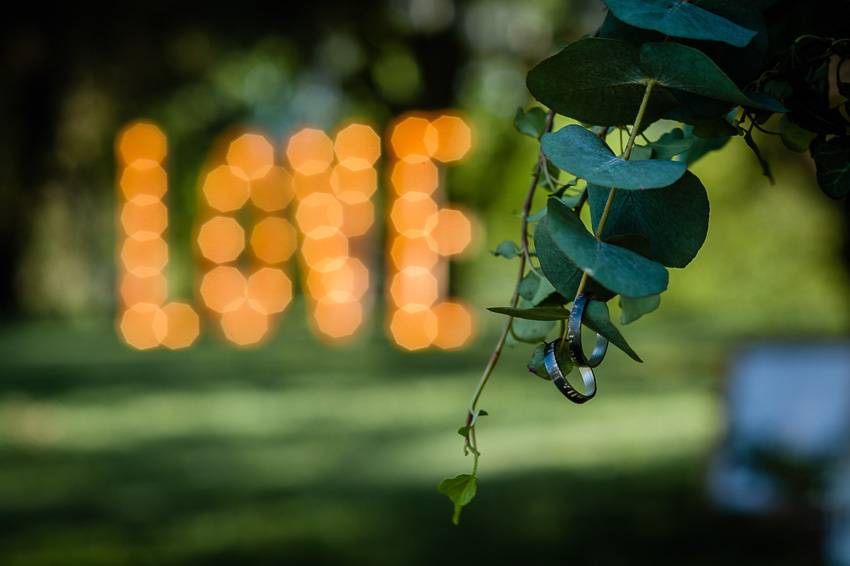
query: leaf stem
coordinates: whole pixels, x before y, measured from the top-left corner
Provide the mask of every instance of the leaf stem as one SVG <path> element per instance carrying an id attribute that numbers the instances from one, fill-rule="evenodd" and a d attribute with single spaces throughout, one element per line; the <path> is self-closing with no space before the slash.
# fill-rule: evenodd
<path id="1" fill-rule="evenodd" d="M 621 157 L 627 161 L 629 159 L 634 145 L 635 139 L 640 129 L 652 91 L 656 83 L 655 79 L 649 79 L 646 84 L 646 88 L 627 142 Z M 599 240 L 607 221 L 617 189 L 612 187 L 610 191 L 598 224 L 595 233 L 596 240 Z M 583 293 L 589 278 L 586 272 L 582 276 L 577 290 L 576 297 Z"/>
<path id="2" fill-rule="evenodd" d="M 473 422 L 478 403 L 484 388 L 487 384 L 498 362 L 511 329 L 513 317 L 508 317 L 494 349 L 474 390 L 466 417 L 466 426 L 470 426 L 470 433 L 467 437 L 465 448 L 471 449 L 475 458 L 474 470 L 477 470 L 478 460 L 477 440 L 475 434 L 475 423 Z M 520 241 L 522 253 L 520 259 L 516 282 L 510 303 L 512 309 L 517 306 L 519 299 L 519 286 L 525 274 L 526 262 L 530 255 L 528 247 L 528 219 L 531 209 L 535 192 L 546 165 L 545 158 L 541 150 L 539 154 L 537 166 L 535 170 L 523 204 L 521 219 L 521 236 Z M 544 131 L 548 132 L 551 130 L 555 112 L 550 110 L 547 115 Z"/>

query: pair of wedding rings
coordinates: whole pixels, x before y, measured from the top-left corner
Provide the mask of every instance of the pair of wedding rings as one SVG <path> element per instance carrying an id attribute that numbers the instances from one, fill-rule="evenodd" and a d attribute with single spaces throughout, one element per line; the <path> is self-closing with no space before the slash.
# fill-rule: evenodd
<path id="1" fill-rule="evenodd" d="M 546 344 L 544 351 L 544 365 L 555 386 L 567 399 L 578 404 L 586 403 L 596 395 L 596 380 L 592 368 L 597 367 L 602 361 L 607 351 L 608 341 L 604 336 L 596 333 L 596 342 L 590 356 L 586 356 L 583 349 L 581 339 L 581 328 L 585 310 L 590 300 L 590 295 L 582 293 L 574 300 L 569 317 L 566 336 L 566 345 L 569 350 L 570 357 L 578 368 L 584 384 L 584 393 L 577 390 L 566 378 L 558 362 L 558 354 L 563 342 L 560 338 Z"/>

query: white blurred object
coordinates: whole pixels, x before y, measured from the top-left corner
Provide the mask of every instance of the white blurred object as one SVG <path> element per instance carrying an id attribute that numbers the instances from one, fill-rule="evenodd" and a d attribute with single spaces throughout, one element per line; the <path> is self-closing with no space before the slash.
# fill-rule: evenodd
<path id="1" fill-rule="evenodd" d="M 787 496 L 782 477 L 776 471 L 759 466 L 764 456 L 801 463 L 823 472 L 826 479 L 825 505 L 828 519 L 826 554 L 830 564 L 850 566 L 850 345 L 837 343 L 766 343 L 748 347 L 733 361 L 728 382 L 727 403 L 728 433 L 709 470 L 708 487 L 710 495 L 717 506 L 731 511 L 757 513 L 768 513 L 782 506 Z"/>

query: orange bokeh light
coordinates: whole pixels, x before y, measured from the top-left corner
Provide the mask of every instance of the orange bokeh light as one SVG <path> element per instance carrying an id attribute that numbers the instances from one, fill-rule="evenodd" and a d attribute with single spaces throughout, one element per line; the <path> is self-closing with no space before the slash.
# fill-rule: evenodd
<path id="1" fill-rule="evenodd" d="M 437 167 L 431 160 L 416 161 L 418 162 L 399 161 L 394 164 L 391 179 L 392 186 L 397 194 L 401 195 L 410 192 L 417 192 L 431 194 L 437 188 L 439 181 L 439 175 Z"/>
<path id="2" fill-rule="evenodd" d="M 228 340 L 239 346 L 249 346 L 259 343 L 266 335 L 268 331 L 268 316 L 257 309 L 248 300 L 242 300 L 235 308 L 224 313 L 221 318 L 220 323 L 223 331 Z"/>
<path id="3" fill-rule="evenodd" d="M 425 231 L 428 244 L 435 251 L 445 256 L 458 254 L 464 251 L 472 241 L 472 225 L 468 217 L 461 211 L 447 208 L 443 208 L 429 218 L 427 222 Z"/>
<path id="4" fill-rule="evenodd" d="M 273 216 L 268 216 L 255 224 L 251 234 L 250 243 L 254 255 L 263 262 L 271 264 L 280 263 L 289 259 L 296 249 L 297 243 L 297 235 L 294 227 L 284 218 Z"/>
<path id="5" fill-rule="evenodd" d="M 356 237 L 366 234 L 374 223 L 374 204 L 370 201 L 351 204 L 343 204 L 343 223 L 340 230 L 346 237 Z"/>
<path id="6" fill-rule="evenodd" d="M 227 312 L 236 308 L 242 303 L 246 296 L 247 282 L 243 274 L 236 267 L 224 266 L 217 266 L 203 276 L 200 288 L 201 295 L 206 306 L 213 311 L 221 313 Z"/>
<path id="7" fill-rule="evenodd" d="M 150 239 L 140 240 L 133 238 L 125 238 L 121 252 L 121 256 L 125 269 L 129 272 L 140 277 L 145 277 L 155 275 L 161 272 L 168 262 L 168 247 L 165 241 L 160 237 Z"/>
<path id="8" fill-rule="evenodd" d="M 334 196 L 326 193 L 312 193 L 299 202 L 296 214 L 296 220 L 302 233 L 313 238 L 327 237 L 337 232 L 342 225 L 343 219 L 343 211 L 342 206 Z"/>
<path id="9" fill-rule="evenodd" d="M 244 134 L 230 143 L 226 156 L 226 161 L 234 170 L 238 174 L 249 180 L 261 179 L 274 166 L 274 151 L 272 146 L 264 136 L 256 134 Z"/>
<path id="10" fill-rule="evenodd" d="M 474 329 L 474 322 L 470 310 L 463 305 L 455 302 L 443 302 L 433 307 L 433 311 L 437 319 L 437 333 L 433 344 L 442 349 L 456 349 L 465 346 L 473 335 Z"/>
<path id="11" fill-rule="evenodd" d="M 333 168 L 330 178 L 330 183 L 333 191 L 337 198 L 344 203 L 349 204 L 354 204 L 365 201 L 370 199 L 377 189 L 377 171 L 373 168 L 367 168 L 354 170 L 345 165 L 339 164 Z"/>
<path id="12" fill-rule="evenodd" d="M 272 314 L 282 312 L 288 305 L 292 298 L 292 284 L 288 276 L 281 269 L 267 268 L 261 268 L 248 278 L 246 294 L 248 301 L 255 310 L 265 314 Z"/>
<path id="13" fill-rule="evenodd" d="M 313 318 L 317 329 L 323 334 L 331 338 L 343 338 L 353 335 L 361 325 L 363 320 L 362 304 L 358 301 L 338 302 L 319 300 L 315 304 L 313 310 Z"/>
<path id="14" fill-rule="evenodd" d="M 326 170 L 330 165 L 334 158 L 333 144 L 329 137 L 321 130 L 309 128 L 305 128 L 296 133 L 289 139 L 286 150 L 286 155 L 292 167 L 296 171 L 305 175 L 314 175 Z"/>
<path id="15" fill-rule="evenodd" d="M 431 123 L 438 133 L 438 146 L 436 150 L 432 155 L 436 159 L 443 162 L 449 162 L 458 160 L 464 157 L 472 146 L 472 134 L 471 129 L 467 123 L 461 118 L 457 116 L 447 115 L 442 115 Z"/>
<path id="16" fill-rule="evenodd" d="M 324 193 L 328 194 L 332 193 L 330 181 L 330 170 L 326 170 L 319 173 L 311 175 L 306 175 L 296 172 L 293 176 L 293 187 L 296 198 L 300 201 L 314 193 Z"/>
<path id="17" fill-rule="evenodd" d="M 416 160 L 430 157 L 438 148 L 438 132 L 428 119 L 423 117 L 411 116 L 399 121 L 392 130 L 390 143 L 396 156 L 401 159 L 411 159 Z"/>
<path id="18" fill-rule="evenodd" d="M 422 306 L 405 306 L 393 312 L 390 324 L 390 332 L 396 344 L 408 350 L 419 350 L 429 347 L 437 337 L 438 325 L 437 317 L 430 308 Z"/>
<path id="19" fill-rule="evenodd" d="M 235 169 L 227 165 L 220 165 L 208 173 L 204 181 L 202 189 L 209 206 L 222 212 L 229 212 L 237 210 L 243 206 L 250 196 L 250 187 L 248 181 L 240 176 Z"/>
<path id="20" fill-rule="evenodd" d="M 168 224 L 168 211 L 164 204 L 157 199 L 147 196 L 138 196 L 123 205 L 121 215 L 121 224 L 126 234 L 137 239 L 152 239 L 163 233 Z"/>
<path id="21" fill-rule="evenodd" d="M 167 319 L 167 332 L 161 343 L 169 349 L 179 349 L 189 347 L 198 338 L 200 331 L 200 324 L 198 315 L 189 304 L 172 302 L 162 308 L 162 311 Z"/>
<path id="22" fill-rule="evenodd" d="M 162 273 L 141 277 L 128 273 L 122 276 L 120 286 L 120 294 L 124 305 L 129 306 L 139 303 L 149 303 L 159 305 L 163 304 L 167 297 L 168 288 L 166 278 Z"/>
<path id="23" fill-rule="evenodd" d="M 338 162 L 353 170 L 370 168 L 378 159 L 381 153 L 381 141 L 377 134 L 371 127 L 361 124 L 351 124 L 338 132 L 335 138 L 334 147 Z"/>
<path id="24" fill-rule="evenodd" d="M 258 208 L 267 212 L 272 212 L 283 210 L 291 201 L 294 194 L 292 177 L 283 167 L 272 167 L 267 173 L 258 179 L 252 180 L 250 184 L 250 197 L 253 204 Z"/>
<path id="25" fill-rule="evenodd" d="M 337 232 L 326 237 L 319 238 L 305 237 L 302 242 L 301 249 L 301 254 L 304 261 L 310 269 L 321 271 L 327 271 L 335 269 L 341 265 L 347 260 L 349 247 L 347 238 L 339 232 Z"/>
<path id="26" fill-rule="evenodd" d="M 130 307 L 123 313 L 120 325 L 121 334 L 125 341 L 131 346 L 138 349 L 148 349 L 160 346 L 167 333 L 167 317 L 159 306 L 151 303 L 139 303 Z"/>
<path id="27" fill-rule="evenodd" d="M 437 300 L 439 292 L 439 282 L 432 272 L 426 268 L 410 266 L 403 269 L 393 276 L 390 286 L 390 294 L 396 306 L 414 305 L 429 306 Z"/>
<path id="28" fill-rule="evenodd" d="M 437 212 L 437 205 L 427 193 L 410 192 L 399 197 L 393 204 L 390 215 L 394 228 L 401 234 L 413 238 L 425 235 L 426 224 L 430 216 Z"/>
<path id="29" fill-rule="evenodd" d="M 397 236 L 394 240 L 390 250 L 390 254 L 393 264 L 398 270 L 408 266 L 417 266 L 429 269 L 435 265 L 439 259 L 438 255 L 428 244 L 427 239 L 420 237 L 414 238 L 410 238 L 403 236 Z"/>
<path id="30" fill-rule="evenodd" d="M 155 124 L 147 122 L 137 122 L 125 128 L 119 137 L 118 151 L 125 165 L 141 159 L 153 161 L 158 164 L 163 161 L 167 153 L 167 140 L 165 135 Z"/>
<path id="31" fill-rule="evenodd" d="M 215 263 L 225 263 L 236 260 L 245 248 L 245 231 L 233 217 L 216 216 L 203 224 L 200 229 L 197 240 L 202 255 L 207 259 Z"/>
<path id="32" fill-rule="evenodd" d="M 344 262 L 334 268 L 324 272 L 311 270 L 307 277 L 307 289 L 315 299 L 341 303 L 356 301 L 362 298 L 369 286 L 369 272 L 365 265 L 357 258 L 347 258 Z"/>
<path id="33" fill-rule="evenodd" d="M 167 175 L 163 168 L 153 160 L 136 160 L 124 168 L 119 183 L 125 198 L 129 201 L 141 195 L 145 195 L 159 199 L 167 192 Z"/>

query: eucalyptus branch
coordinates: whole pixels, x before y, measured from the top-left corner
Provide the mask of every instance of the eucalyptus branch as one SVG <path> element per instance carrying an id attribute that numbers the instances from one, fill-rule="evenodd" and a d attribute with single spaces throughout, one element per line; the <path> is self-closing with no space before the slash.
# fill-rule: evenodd
<path id="1" fill-rule="evenodd" d="M 640 129 L 652 91 L 656 83 L 655 79 L 649 79 L 646 84 L 646 88 L 627 142 L 621 157 L 626 160 L 629 159 L 634 145 L 635 139 Z M 612 187 L 610 191 L 597 227 L 595 234 L 596 239 L 600 239 L 602 233 L 609 215 L 617 189 Z M 576 297 L 582 294 L 587 284 L 589 277 L 584 271 L 577 290 Z"/>
<path id="2" fill-rule="evenodd" d="M 484 388 L 487 384 L 498 362 L 511 329 L 513 318 L 508 317 L 494 349 L 474 390 L 466 417 L 465 426 L 469 427 L 469 431 L 465 438 L 465 449 L 472 451 L 475 459 L 473 475 L 477 470 L 478 458 L 477 438 L 475 434 L 475 420 L 478 403 Z M 510 303 L 511 307 L 516 307 L 519 301 L 519 288 L 525 273 L 526 263 L 530 264 L 530 254 L 528 248 L 528 221 L 536 189 L 546 168 L 546 162 L 541 149 L 538 157 L 538 161 L 529 187 L 524 202 L 521 215 L 521 232 L 520 243 L 522 252 L 519 259 L 519 264 L 516 282 Z M 547 114 L 544 131 L 547 132 L 551 130 L 554 117 L 554 112 L 550 110 Z"/>

